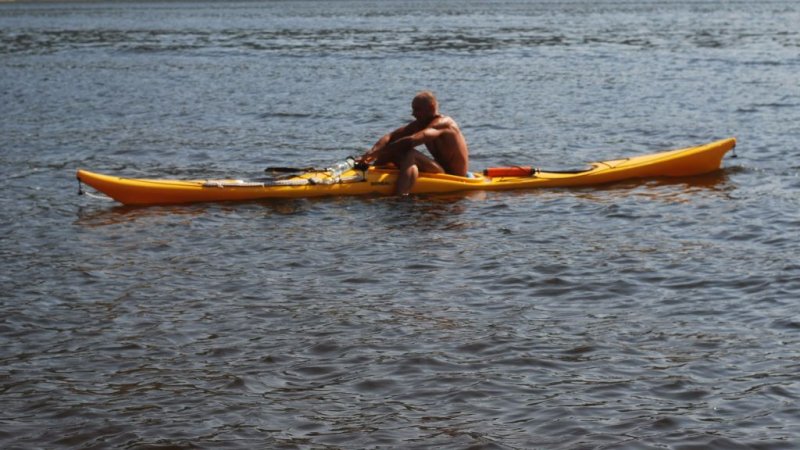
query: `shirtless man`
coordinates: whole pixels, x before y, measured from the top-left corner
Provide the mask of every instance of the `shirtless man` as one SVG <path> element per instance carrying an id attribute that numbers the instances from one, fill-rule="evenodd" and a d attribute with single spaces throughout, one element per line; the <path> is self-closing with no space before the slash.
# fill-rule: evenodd
<path id="1" fill-rule="evenodd" d="M 468 166 L 468 149 L 465 139 L 453 118 L 439 114 L 438 103 L 433 93 L 428 91 L 423 91 L 416 95 L 412 102 L 412 114 L 416 120 L 385 135 L 367 152 L 358 159 L 363 163 L 373 163 L 378 166 L 395 165 L 399 170 L 396 191 L 398 195 L 408 195 L 421 172 L 436 173 L 445 173 L 466 177 Z M 433 158 L 433 160 L 414 148 L 424 143 Z"/>

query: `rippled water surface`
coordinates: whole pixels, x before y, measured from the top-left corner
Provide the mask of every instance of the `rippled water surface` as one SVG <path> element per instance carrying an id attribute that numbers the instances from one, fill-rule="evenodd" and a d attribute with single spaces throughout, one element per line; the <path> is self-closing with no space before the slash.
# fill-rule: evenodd
<path id="1" fill-rule="evenodd" d="M 637 448 L 797 448 L 800 444 L 800 244 L 800 9 L 796 2 L 393 2 L 373 1 L 212 3 L 180 2 L 0 3 L 0 168 L 3 184 L 0 248 L 0 446 L 4 448 Z M 555 169 L 735 136 L 740 144 L 717 173 L 691 179 L 634 181 L 593 188 L 390 198 L 370 197 L 132 208 L 77 194 L 76 167 L 123 175 L 184 178 L 228 176 L 256 177 L 266 165 L 321 165 L 364 151 L 383 133 L 409 119 L 410 99 L 420 89 L 434 89 L 445 113 L 456 117 L 470 144 L 473 171 L 492 165 L 529 164 Z"/>

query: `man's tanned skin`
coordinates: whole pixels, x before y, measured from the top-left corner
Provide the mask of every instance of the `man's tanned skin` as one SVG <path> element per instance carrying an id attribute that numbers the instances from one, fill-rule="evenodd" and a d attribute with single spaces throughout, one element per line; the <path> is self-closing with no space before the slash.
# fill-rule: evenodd
<path id="1" fill-rule="evenodd" d="M 439 113 L 437 100 L 432 92 L 424 91 L 416 95 L 412 102 L 412 114 L 415 120 L 400 128 L 383 136 L 371 149 L 359 158 L 360 163 L 373 163 L 377 166 L 395 165 L 399 170 L 396 191 L 398 195 L 408 195 L 421 172 L 436 173 L 445 173 L 466 177 L 468 165 L 468 149 L 466 141 L 454 119 Z M 433 160 L 414 148 L 424 143 L 433 158 Z"/>

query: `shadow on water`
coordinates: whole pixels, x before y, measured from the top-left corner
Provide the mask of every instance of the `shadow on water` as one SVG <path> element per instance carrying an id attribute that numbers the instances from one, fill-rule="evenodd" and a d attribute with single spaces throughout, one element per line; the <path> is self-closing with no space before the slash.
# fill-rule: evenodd
<path id="1" fill-rule="evenodd" d="M 169 206 L 147 206 L 149 207 L 117 205 L 109 208 L 95 209 L 82 206 L 77 210 L 77 218 L 73 223 L 78 226 L 85 227 L 99 227 L 134 222 L 140 220 L 150 220 L 165 217 L 184 217 L 193 218 L 201 216 L 207 209 L 207 205 Z"/>
<path id="2" fill-rule="evenodd" d="M 676 202 L 687 202 L 691 200 L 690 194 L 700 192 L 726 195 L 734 190 L 735 186 L 730 179 L 730 175 L 736 172 L 735 168 L 719 170 L 711 173 L 688 177 L 664 177 L 629 180 L 591 187 L 584 187 L 575 189 L 576 196 L 595 199 L 599 196 L 618 198 L 631 196 L 645 197 L 655 201 Z"/>
<path id="3" fill-rule="evenodd" d="M 469 209 L 470 201 L 480 201 L 486 198 L 486 192 L 463 192 L 444 195 L 422 195 L 399 198 L 395 197 L 384 198 L 380 210 L 380 214 L 375 215 L 375 220 L 385 226 L 387 230 L 410 231 L 427 231 L 437 229 L 457 229 L 465 226 L 460 219 Z"/>
<path id="4" fill-rule="evenodd" d="M 151 221 L 161 218 L 169 218 L 174 219 L 180 217 L 190 219 L 196 219 L 207 217 L 211 212 L 220 213 L 234 212 L 256 207 L 265 209 L 271 214 L 286 216 L 293 216 L 303 214 L 311 209 L 311 202 L 307 199 L 296 199 L 288 200 L 283 199 L 279 200 L 267 200 L 255 202 L 233 202 L 201 203 L 170 205 L 150 205 L 142 206 L 118 205 L 98 209 L 86 207 L 81 207 L 77 213 L 77 218 L 73 223 L 78 226 L 99 227 L 139 221 Z"/>

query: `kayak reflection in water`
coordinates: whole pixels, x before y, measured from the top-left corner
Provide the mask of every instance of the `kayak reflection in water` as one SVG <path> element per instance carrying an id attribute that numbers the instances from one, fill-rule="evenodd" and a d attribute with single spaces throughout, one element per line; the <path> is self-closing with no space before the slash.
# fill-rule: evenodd
<path id="1" fill-rule="evenodd" d="M 445 173 L 460 176 L 466 176 L 468 167 L 468 149 L 466 141 L 457 124 L 452 118 L 439 113 L 437 100 L 432 92 L 424 91 L 417 94 L 412 101 L 412 114 L 415 120 L 380 138 L 372 148 L 358 159 L 361 163 L 373 163 L 377 166 L 386 166 L 393 165 L 399 169 L 396 191 L 398 195 L 408 195 L 421 172 L 436 173 Z M 433 160 L 414 148 L 424 143 L 433 158 Z"/>

